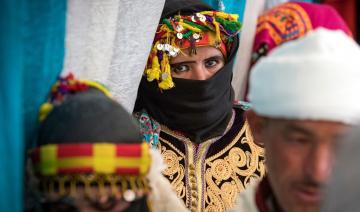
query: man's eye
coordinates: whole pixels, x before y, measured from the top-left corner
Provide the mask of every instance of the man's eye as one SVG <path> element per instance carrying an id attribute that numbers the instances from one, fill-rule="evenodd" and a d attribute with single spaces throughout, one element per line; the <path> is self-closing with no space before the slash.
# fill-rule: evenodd
<path id="1" fill-rule="evenodd" d="M 291 136 L 287 138 L 288 143 L 297 144 L 307 144 L 309 140 L 308 138 L 299 136 Z"/>
<path id="2" fill-rule="evenodd" d="M 218 61 L 216 60 L 209 60 L 205 62 L 206 67 L 213 67 L 217 65 L 218 63 Z"/>
<path id="3" fill-rule="evenodd" d="M 184 72 L 189 71 L 189 67 L 186 65 L 174 65 L 176 66 L 172 66 L 171 69 L 172 71 L 176 73 L 180 73 Z"/>

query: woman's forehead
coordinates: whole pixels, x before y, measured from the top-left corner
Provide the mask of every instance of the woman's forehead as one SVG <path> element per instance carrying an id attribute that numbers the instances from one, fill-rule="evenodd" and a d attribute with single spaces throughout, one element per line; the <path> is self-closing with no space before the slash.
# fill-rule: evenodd
<path id="1" fill-rule="evenodd" d="M 191 54 L 190 56 L 190 48 L 182 49 L 182 53 L 178 54 L 178 56 L 171 58 L 170 62 L 173 63 L 178 63 L 188 61 L 193 61 L 202 60 L 213 57 L 219 57 L 224 58 L 224 57 L 221 51 L 218 49 L 212 46 L 203 46 L 199 47 L 196 47 L 196 54 Z"/>

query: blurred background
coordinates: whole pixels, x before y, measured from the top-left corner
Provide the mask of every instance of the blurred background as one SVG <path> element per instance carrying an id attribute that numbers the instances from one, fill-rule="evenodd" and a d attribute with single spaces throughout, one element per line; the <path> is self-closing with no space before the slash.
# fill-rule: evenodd
<path id="1" fill-rule="evenodd" d="M 0 211 L 23 211 L 23 201 L 24 191 L 23 187 L 26 150 L 35 144 L 38 121 L 37 117 L 39 106 L 45 101 L 50 88 L 61 73 L 73 72 L 79 77 L 97 80 L 108 86 L 114 94 L 116 99 L 123 104 L 131 113 L 137 91 L 137 87 L 147 59 L 151 44 L 162 9 L 165 0 L 154 0 L 150 1 L 136 0 L 71 0 L 65 1 L 49 0 L 45 1 L 39 0 L 1 0 L 0 25 L 2 31 L 0 39 L 0 168 Z M 258 13 L 246 13 L 246 9 L 258 7 L 260 12 L 285 0 L 203 0 L 218 10 L 239 14 L 240 20 L 255 20 Z M 358 13 L 360 9 L 360 1 L 352 0 L 306 0 L 312 2 L 332 5 L 344 17 L 358 43 L 360 39 L 360 17 Z M 241 35 L 245 38 L 252 35 L 245 28 Z"/>

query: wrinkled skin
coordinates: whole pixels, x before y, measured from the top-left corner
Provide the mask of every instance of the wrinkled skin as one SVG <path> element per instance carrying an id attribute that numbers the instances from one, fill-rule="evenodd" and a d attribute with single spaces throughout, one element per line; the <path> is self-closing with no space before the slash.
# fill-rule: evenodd
<path id="1" fill-rule="evenodd" d="M 308 212 L 319 211 L 321 202 L 323 198 L 323 188 L 328 181 L 334 163 L 340 137 L 344 136 L 351 127 L 342 123 L 327 121 L 290 120 L 266 118 L 256 115 L 252 110 L 247 113 L 249 121 L 254 133 L 255 140 L 264 144 L 266 153 L 266 162 L 268 178 L 278 204 L 285 212 Z"/>

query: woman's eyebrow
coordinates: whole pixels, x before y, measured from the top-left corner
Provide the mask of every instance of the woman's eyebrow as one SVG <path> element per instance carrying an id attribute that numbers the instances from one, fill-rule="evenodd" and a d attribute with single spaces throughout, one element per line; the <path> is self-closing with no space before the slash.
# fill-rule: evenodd
<path id="1" fill-rule="evenodd" d="M 223 56 L 217 55 L 216 56 L 212 56 L 208 58 L 204 59 L 207 60 L 224 60 Z"/>
<path id="2" fill-rule="evenodd" d="M 196 63 L 196 61 L 188 60 L 190 61 L 186 61 L 175 63 L 170 63 L 171 66 L 174 66 L 187 64 Z"/>
<path id="3" fill-rule="evenodd" d="M 170 63 L 170 65 L 174 66 L 178 65 L 182 65 L 187 64 L 196 63 L 196 61 L 191 60 L 187 60 L 185 61 L 174 63 Z M 216 56 L 211 56 L 207 58 L 203 59 L 206 60 L 224 60 L 223 56 L 221 55 L 214 55 Z"/>

